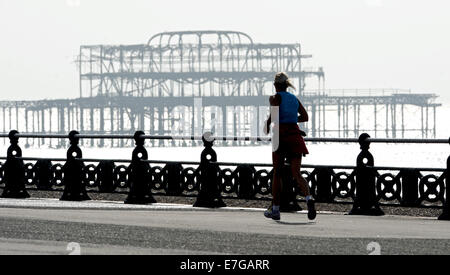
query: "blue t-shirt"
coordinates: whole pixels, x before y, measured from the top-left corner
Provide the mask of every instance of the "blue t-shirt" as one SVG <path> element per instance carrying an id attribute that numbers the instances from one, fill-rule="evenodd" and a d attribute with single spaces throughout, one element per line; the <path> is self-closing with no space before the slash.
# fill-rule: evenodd
<path id="1" fill-rule="evenodd" d="M 298 121 L 298 115 L 299 103 L 297 97 L 291 93 L 287 92 L 278 92 L 278 93 L 281 97 L 281 103 L 279 111 L 279 117 L 280 123 L 287 124 L 296 124 Z"/>

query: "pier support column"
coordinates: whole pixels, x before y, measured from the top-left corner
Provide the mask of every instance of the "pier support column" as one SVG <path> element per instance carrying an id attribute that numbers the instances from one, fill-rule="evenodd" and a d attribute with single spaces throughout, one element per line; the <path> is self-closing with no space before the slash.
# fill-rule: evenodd
<path id="1" fill-rule="evenodd" d="M 25 109 L 25 129 L 26 133 L 29 133 L 29 126 L 28 115 L 28 111 L 29 110 Z M 25 148 L 29 148 L 30 144 L 29 146 L 29 140 L 27 137 L 26 140 Z"/>
<path id="2" fill-rule="evenodd" d="M 436 130 L 437 132 L 436 126 L 437 128 L 436 123 L 436 106 L 433 106 L 433 121 L 434 119 L 433 128 L 433 138 L 436 138 Z"/>
<path id="3" fill-rule="evenodd" d="M 226 136 L 227 136 L 227 110 L 226 106 L 223 106 L 221 107 L 222 111 L 222 127 L 223 135 Z M 227 141 L 223 141 L 222 144 L 226 145 Z"/>
<path id="4" fill-rule="evenodd" d="M 18 130 L 20 130 L 19 127 L 19 108 L 16 102 L 15 114 L 16 116 L 16 127 L 14 127 Z"/>
<path id="5" fill-rule="evenodd" d="M 59 110 L 59 130 L 60 134 L 64 134 L 65 132 L 65 109 L 64 107 L 60 107 Z M 61 138 L 60 143 L 61 141 L 60 146 L 65 147 L 66 145 L 66 140 Z"/>
<path id="6" fill-rule="evenodd" d="M 345 120 L 345 137 L 348 138 L 349 136 L 349 106 L 347 102 L 345 105 L 345 114 L 344 112 Z"/>
<path id="7" fill-rule="evenodd" d="M 389 138 L 389 106 L 390 105 L 386 104 L 386 122 L 385 126 L 386 132 L 386 138 Z"/>
<path id="8" fill-rule="evenodd" d="M 122 107 L 118 107 L 120 108 L 117 108 L 119 113 L 119 127 L 118 131 L 120 134 L 124 134 L 125 133 L 124 128 L 124 111 Z M 124 147 L 124 140 L 122 139 L 118 142 L 120 142 L 120 146 L 121 148 Z"/>
<path id="9" fill-rule="evenodd" d="M 316 132 L 316 105 L 313 103 L 311 106 L 311 129 L 312 137 L 315 138 L 317 133 Z"/>
<path id="10" fill-rule="evenodd" d="M 45 109 L 42 109 L 41 112 L 41 133 L 44 134 L 46 133 L 45 122 Z M 45 144 L 45 140 L 43 137 L 42 139 L 42 143 L 43 145 Z"/>
<path id="11" fill-rule="evenodd" d="M 157 111 L 158 113 L 158 134 L 161 136 L 165 135 L 164 134 L 164 107 L 160 106 L 162 107 L 158 107 Z M 159 146 L 163 146 L 164 145 L 164 141 L 163 140 L 159 140 Z"/>
<path id="12" fill-rule="evenodd" d="M 90 108 L 90 130 L 91 134 L 94 134 L 95 133 L 94 124 L 94 108 Z M 91 147 L 94 147 L 94 140 L 92 139 L 91 138 L 90 143 Z"/>
<path id="13" fill-rule="evenodd" d="M 397 128 L 397 124 L 396 126 L 397 121 L 396 111 L 396 104 L 395 102 L 391 105 L 391 109 L 392 125 L 392 137 L 395 138 L 397 137 L 397 132 L 396 134 Z"/>
<path id="14" fill-rule="evenodd" d="M 425 135 L 427 139 L 429 135 L 429 108 L 427 104 L 426 109 L 426 121 L 425 126 L 426 124 L 425 131 Z"/>
<path id="15" fill-rule="evenodd" d="M 377 131 L 378 133 L 377 126 L 377 105 L 375 102 L 374 107 L 374 127 L 375 139 L 377 136 Z"/>
<path id="16" fill-rule="evenodd" d="M 354 110 L 353 110 L 354 115 L 353 120 L 354 118 L 354 127 L 353 131 L 354 133 L 354 137 L 357 137 L 357 127 L 358 129 L 357 124 L 357 106 L 355 103 L 353 106 Z"/>
<path id="17" fill-rule="evenodd" d="M 7 132 L 6 131 L 6 118 L 5 109 L 6 108 L 2 107 L 2 123 L 3 133 Z M 6 143 L 6 139 L 3 139 L 4 146 Z"/>
<path id="18" fill-rule="evenodd" d="M 422 105 L 421 110 L 421 129 L 422 137 L 423 139 L 425 135 L 424 134 L 424 108 Z"/>
<path id="19" fill-rule="evenodd" d="M 110 107 L 110 133 L 113 134 L 115 130 L 114 127 L 114 107 Z M 114 139 L 111 139 L 111 147 L 114 147 Z"/>
<path id="20" fill-rule="evenodd" d="M 104 126 L 105 126 L 104 107 L 100 107 L 100 111 L 99 109 L 100 114 L 99 129 L 101 134 L 103 135 L 105 134 L 105 130 Z M 104 139 L 100 139 L 99 143 L 99 147 L 102 148 L 104 147 Z"/>
<path id="21" fill-rule="evenodd" d="M 401 115 L 402 131 L 402 138 L 405 138 L 405 129 L 404 114 L 404 104 L 402 104 L 401 107 Z"/>
<path id="22" fill-rule="evenodd" d="M 337 107 L 338 113 L 338 137 L 341 137 L 341 107 L 340 100 Z"/>
<path id="23" fill-rule="evenodd" d="M 52 122 L 53 118 L 52 107 L 49 107 L 49 133 L 53 133 L 53 131 L 52 126 L 53 128 Z M 49 139 L 49 146 L 52 147 L 52 139 Z"/>
<path id="24" fill-rule="evenodd" d="M 80 129 L 81 133 L 85 134 L 84 133 L 85 129 L 84 128 L 84 108 L 80 107 Z M 84 144 L 84 140 L 82 140 L 81 143 L 82 147 Z"/>
<path id="25" fill-rule="evenodd" d="M 323 131 L 323 136 L 326 137 L 326 130 L 327 132 L 326 127 L 326 106 L 324 102 L 322 109 L 323 111 L 322 129 Z"/>

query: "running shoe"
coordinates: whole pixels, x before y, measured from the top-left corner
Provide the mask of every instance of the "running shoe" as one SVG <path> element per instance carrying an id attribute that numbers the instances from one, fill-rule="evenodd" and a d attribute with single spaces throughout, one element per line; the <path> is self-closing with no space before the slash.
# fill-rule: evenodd
<path id="1" fill-rule="evenodd" d="M 317 213 L 315 207 L 315 201 L 312 199 L 311 199 L 307 202 L 308 214 L 308 219 L 310 220 L 314 220 L 316 217 Z"/>
<path id="2" fill-rule="evenodd" d="M 274 211 L 270 208 L 271 209 L 267 209 L 264 213 L 264 215 L 266 218 L 270 218 L 274 220 L 280 220 L 280 211 Z"/>

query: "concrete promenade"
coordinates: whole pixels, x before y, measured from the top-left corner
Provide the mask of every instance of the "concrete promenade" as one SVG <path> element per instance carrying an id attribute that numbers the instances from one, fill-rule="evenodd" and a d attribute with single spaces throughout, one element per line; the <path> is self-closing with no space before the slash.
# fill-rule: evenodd
<path id="1" fill-rule="evenodd" d="M 264 218 L 262 209 L 226 208 L 213 210 L 209 209 L 196 209 L 188 205 L 163 204 L 145 205 L 126 205 L 120 202 L 93 201 L 83 202 L 63 202 L 52 199 L 32 199 L 22 200 L 0 199 L 0 254 L 69 254 L 68 244 L 74 242 L 80 244 L 80 254 L 186 254 L 190 255 L 213 254 L 272 254 L 369 254 L 368 245 L 374 241 L 379 244 L 381 254 L 450 254 L 450 222 L 439 221 L 435 218 L 420 218 L 397 216 L 371 217 L 361 216 L 350 216 L 339 213 L 319 213 L 317 220 L 313 222 L 308 221 L 305 212 L 282 214 L 282 220 L 277 222 Z"/>

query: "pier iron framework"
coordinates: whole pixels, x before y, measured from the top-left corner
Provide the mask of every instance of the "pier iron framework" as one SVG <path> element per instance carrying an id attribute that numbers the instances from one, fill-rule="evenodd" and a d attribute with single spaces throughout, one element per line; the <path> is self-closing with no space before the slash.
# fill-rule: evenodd
<path id="1" fill-rule="evenodd" d="M 156 135 L 174 135 L 174 129 L 188 135 L 211 131 L 221 135 L 256 136 L 261 134 L 263 123 L 269 112 L 268 97 L 274 93 L 272 82 L 275 74 L 280 71 L 287 72 L 297 88 L 293 93 L 299 97 L 310 114 L 310 121 L 302 126 L 310 137 L 357 137 L 363 132 L 372 131 L 375 135 L 395 138 L 411 135 L 426 137 L 436 137 L 436 109 L 440 104 L 435 103 L 436 94 L 417 94 L 402 90 L 325 90 L 325 74 L 322 68 L 315 69 L 303 67 L 304 60 L 312 56 L 302 54 L 301 44 L 256 43 L 245 33 L 230 31 L 185 31 L 160 33 L 152 37 L 146 44 L 134 45 L 99 45 L 81 46 L 77 62 L 80 75 L 80 98 L 70 99 L 28 101 L 0 101 L 0 130 L 7 131 L 13 128 L 22 132 L 46 134 L 64 133 L 74 129 L 91 134 L 128 134 L 140 130 Z M 132 146 L 127 141 L 101 140 L 95 146 Z M 56 147 L 66 146 L 63 139 L 53 144 L 51 140 L 40 139 L 26 145 L 41 145 L 47 142 Z M 406 123 L 411 115 L 418 116 L 413 125 Z M 239 145 L 239 141 L 224 141 L 223 145 Z M 163 145 L 165 141 L 158 140 L 152 145 Z M 195 142 L 183 142 L 177 145 L 190 145 Z M 307 90 L 310 83 L 314 86 L 315 90 Z M 94 139 L 90 143 L 94 147 Z"/>

